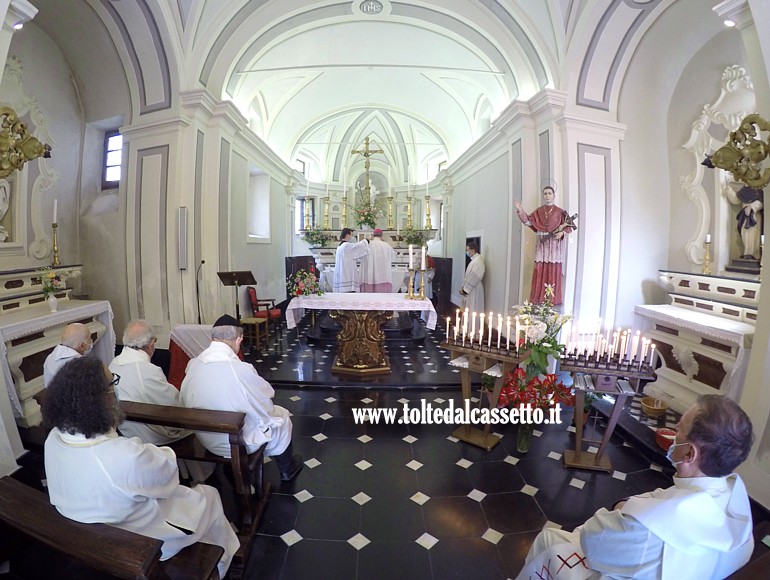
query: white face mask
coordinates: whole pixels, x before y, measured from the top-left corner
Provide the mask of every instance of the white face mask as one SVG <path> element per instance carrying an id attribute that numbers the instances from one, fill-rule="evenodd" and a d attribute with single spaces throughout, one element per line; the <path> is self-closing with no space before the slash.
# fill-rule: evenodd
<path id="1" fill-rule="evenodd" d="M 676 443 L 671 445 L 666 453 L 666 457 L 671 464 L 675 467 L 679 464 L 684 461 L 677 461 L 673 460 L 671 456 L 672 456 L 674 448 L 678 446 L 685 445 L 691 445 L 691 442 L 684 442 L 682 443 Z"/>

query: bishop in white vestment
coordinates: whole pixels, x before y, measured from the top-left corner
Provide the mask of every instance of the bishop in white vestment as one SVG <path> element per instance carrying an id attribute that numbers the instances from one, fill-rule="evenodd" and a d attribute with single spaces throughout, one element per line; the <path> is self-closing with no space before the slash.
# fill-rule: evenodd
<path id="1" fill-rule="evenodd" d="M 378 228 L 374 230 L 373 238 L 369 244 L 369 252 L 361 261 L 361 270 L 362 278 L 360 286 L 360 291 L 365 293 L 369 292 L 376 293 L 392 293 L 392 265 L 396 255 L 395 251 L 390 244 L 382 240 L 382 230 Z"/>
<path id="2" fill-rule="evenodd" d="M 356 261 L 369 253 L 369 244 L 365 239 L 358 242 L 351 242 L 352 232 L 349 228 L 344 228 L 341 232 L 340 238 L 341 242 L 336 251 L 336 259 L 333 282 L 333 292 L 338 293 L 355 292 L 359 292 L 360 281 Z"/>

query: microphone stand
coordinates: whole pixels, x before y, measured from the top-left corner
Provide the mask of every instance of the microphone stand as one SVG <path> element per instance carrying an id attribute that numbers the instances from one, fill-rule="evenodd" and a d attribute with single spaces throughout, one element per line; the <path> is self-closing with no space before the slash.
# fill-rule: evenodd
<path id="1" fill-rule="evenodd" d="M 199 273 L 202 267 L 205 263 L 205 260 L 201 260 L 200 264 L 196 271 L 195 285 L 196 295 L 197 308 L 198 318 L 198 325 L 202 324 L 201 317 L 201 311 L 199 291 Z"/>

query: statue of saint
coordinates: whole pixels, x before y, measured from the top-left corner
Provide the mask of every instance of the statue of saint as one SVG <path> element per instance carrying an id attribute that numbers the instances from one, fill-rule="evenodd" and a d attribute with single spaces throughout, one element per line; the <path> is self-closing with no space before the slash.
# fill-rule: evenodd
<path id="1" fill-rule="evenodd" d="M 745 186 L 736 193 L 736 196 L 742 205 L 737 215 L 737 227 L 743 246 L 743 251 L 740 257 L 743 259 L 759 259 L 760 255 L 760 245 L 762 230 L 763 190 Z"/>

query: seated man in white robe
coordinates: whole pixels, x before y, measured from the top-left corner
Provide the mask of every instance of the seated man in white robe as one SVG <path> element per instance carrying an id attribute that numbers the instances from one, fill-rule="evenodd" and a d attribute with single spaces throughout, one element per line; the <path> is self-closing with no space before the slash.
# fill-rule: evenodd
<path id="1" fill-rule="evenodd" d="M 123 335 L 123 350 L 109 365 L 110 371 L 121 377 L 114 390 L 119 400 L 169 406 L 182 406 L 180 392 L 168 382 L 161 368 L 150 362 L 155 349 L 156 338 L 151 325 L 146 320 L 133 320 L 127 326 Z M 163 445 L 180 439 L 189 435 L 190 431 L 165 426 L 144 424 L 124 420 L 119 427 L 121 434 L 127 437 L 138 437 L 145 443 Z"/>
<path id="2" fill-rule="evenodd" d="M 73 323 L 66 326 L 62 333 L 60 344 L 55 347 L 45 360 L 43 368 L 43 373 L 44 389 L 48 386 L 53 379 L 57 371 L 68 362 L 73 359 L 88 354 L 94 345 L 88 327 L 81 323 Z"/>
<path id="3" fill-rule="evenodd" d="M 369 253 L 361 259 L 361 270 L 362 280 L 360 286 L 360 291 L 365 293 L 369 292 L 376 293 L 392 293 L 392 265 L 396 255 L 395 251 L 391 245 L 382 240 L 383 231 L 377 227 L 373 233 L 373 238 L 369 243 Z"/>
<path id="4" fill-rule="evenodd" d="M 186 407 L 226 411 L 244 412 L 246 416 L 242 434 L 250 454 L 267 442 L 265 455 L 272 456 L 278 467 L 282 481 L 293 480 L 303 468 L 302 456 L 294 455 L 291 438 L 292 424 L 288 410 L 273 404 L 274 389 L 260 376 L 252 365 L 239 359 L 237 355 L 243 340 L 243 329 L 235 318 L 225 314 L 216 321 L 212 329 L 212 341 L 209 347 L 187 364 L 186 375 L 181 387 L 182 402 Z M 210 452 L 223 457 L 230 457 L 229 435 L 222 433 L 196 432 L 196 436 Z"/>
<path id="5" fill-rule="evenodd" d="M 360 282 L 356 261 L 369 253 L 369 243 L 365 240 L 354 242 L 350 241 L 352 236 L 352 230 L 348 228 L 343 228 L 340 235 L 341 242 L 336 251 L 336 259 L 333 282 L 333 292 L 338 293 L 359 292 Z"/>
<path id="6" fill-rule="evenodd" d="M 752 520 L 747 492 L 742 480 L 734 471 L 747 457 L 753 441 L 752 426 L 746 413 L 732 400 L 720 395 L 704 395 L 683 415 L 677 427 L 676 439 L 666 455 L 677 470 L 672 487 L 642 494 L 617 502 L 612 510 L 601 509 L 583 525 L 570 532 L 545 528 L 534 541 L 519 579 L 537 578 L 547 569 L 552 579 L 612 578 L 697 580 L 724 579 L 747 563 L 753 551 Z"/>

